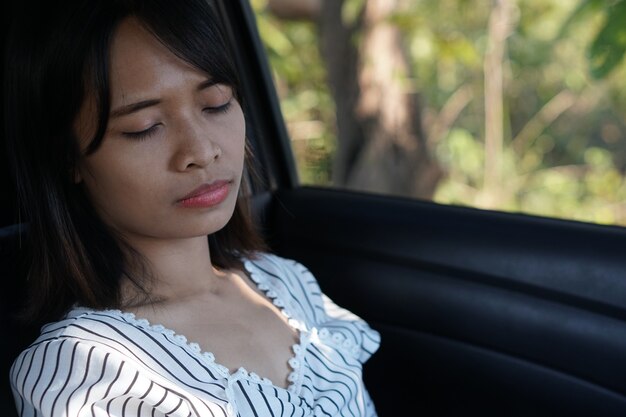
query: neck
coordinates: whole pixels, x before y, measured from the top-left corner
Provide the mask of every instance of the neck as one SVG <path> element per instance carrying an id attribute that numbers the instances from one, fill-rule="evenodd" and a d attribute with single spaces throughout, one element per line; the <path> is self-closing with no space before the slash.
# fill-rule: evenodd
<path id="1" fill-rule="evenodd" d="M 212 266 L 208 240 L 206 236 L 166 241 L 153 239 L 135 240 L 131 243 L 132 247 L 140 253 L 147 262 L 149 276 L 146 277 L 139 275 L 140 279 L 147 278 L 145 287 L 148 291 L 150 302 L 168 302 L 177 301 L 194 295 L 216 291 L 218 281 L 223 274 Z M 132 299 L 133 293 L 132 286 L 129 282 L 122 286 L 123 299 Z M 146 275 L 134 268 L 134 273 Z"/>

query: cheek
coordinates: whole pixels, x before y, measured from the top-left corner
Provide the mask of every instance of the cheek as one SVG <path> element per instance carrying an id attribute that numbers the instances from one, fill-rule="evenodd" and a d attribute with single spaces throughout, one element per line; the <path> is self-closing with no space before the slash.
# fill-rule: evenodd
<path id="1" fill-rule="evenodd" d="M 125 235 L 139 233 L 143 234 L 153 229 L 154 225 L 163 215 L 158 208 L 163 206 L 162 195 L 162 191 L 154 187 L 155 181 L 154 172 L 149 172 L 126 165 L 106 166 L 99 166 L 93 163 L 91 175 L 84 178 L 83 185 L 85 187 L 94 208 L 101 220 L 110 227 Z"/>
<path id="2" fill-rule="evenodd" d="M 107 157 L 106 152 L 99 153 L 105 149 L 100 149 L 95 157 L 84 162 L 81 174 L 84 186 L 96 208 L 102 215 L 117 217 L 116 213 L 132 212 L 142 210 L 142 205 L 155 195 L 154 185 L 158 177 L 154 169 L 157 161 L 144 161 L 127 153 L 118 154 L 113 157 Z"/>
<path id="3" fill-rule="evenodd" d="M 246 128 L 245 119 L 241 109 L 238 105 L 233 111 L 231 116 L 228 121 L 229 133 L 226 135 L 227 139 L 222 147 L 228 149 L 229 153 L 238 159 L 241 159 L 242 165 L 245 152 L 246 136 Z"/>

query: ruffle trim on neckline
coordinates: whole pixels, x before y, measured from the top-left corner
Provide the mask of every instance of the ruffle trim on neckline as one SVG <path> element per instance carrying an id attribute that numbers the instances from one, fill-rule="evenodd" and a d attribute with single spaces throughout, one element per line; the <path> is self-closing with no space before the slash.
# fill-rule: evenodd
<path id="1" fill-rule="evenodd" d="M 349 338 L 345 336 L 342 332 L 338 331 L 332 332 L 325 327 L 321 327 L 318 332 L 319 339 L 323 341 L 326 344 L 333 347 L 337 350 L 347 352 L 353 356 L 358 359 L 362 348 L 359 344 L 354 342 Z"/>
<path id="2" fill-rule="evenodd" d="M 287 379 L 292 384 L 287 388 L 292 392 L 299 392 L 302 385 L 303 373 L 301 367 L 306 349 L 312 340 L 318 340 L 326 345 L 348 354 L 358 360 L 362 350 L 362 340 L 353 340 L 340 331 L 331 331 L 322 324 L 308 328 L 303 321 L 295 319 L 281 295 L 284 295 L 284 287 L 278 285 L 279 280 L 268 276 L 266 272 L 260 269 L 251 261 L 247 259 L 242 259 L 244 266 L 250 277 L 261 291 L 266 295 L 288 320 L 289 325 L 300 334 L 300 343 L 292 346 L 294 357 L 287 361 L 293 370 Z M 261 258 L 273 255 L 261 254 Z M 311 274 L 305 267 L 303 272 Z"/>
<path id="3" fill-rule="evenodd" d="M 200 358 L 223 377 L 229 379 L 245 379 L 255 383 L 265 384 L 281 389 L 285 389 L 293 394 L 299 393 L 303 380 L 303 357 L 311 338 L 311 334 L 303 323 L 293 318 L 290 311 L 285 308 L 285 303 L 279 295 L 280 289 L 272 286 L 265 278 L 262 271 L 257 272 L 257 268 L 248 259 L 242 259 L 243 263 L 247 272 L 257 287 L 278 309 L 287 320 L 289 326 L 298 333 L 299 342 L 291 346 L 293 355 L 287 362 L 292 370 L 287 377 L 289 384 L 286 388 L 276 385 L 268 378 L 262 377 L 255 373 L 247 371 L 243 366 L 231 373 L 229 368 L 217 362 L 214 353 L 207 351 L 203 351 L 198 343 L 188 341 L 186 337 L 160 324 L 153 324 L 145 318 L 139 318 L 133 313 L 115 309 L 97 310 L 76 305 L 72 310 L 76 313 L 103 313 L 113 314 L 122 318 L 129 323 L 140 328 L 164 335 L 171 341 L 193 353 Z"/>
<path id="4" fill-rule="evenodd" d="M 207 351 L 203 351 L 198 343 L 188 341 L 186 337 L 160 324 L 151 324 L 147 319 L 141 318 L 137 318 L 134 313 L 122 311 L 118 309 L 95 310 L 83 307 L 77 307 L 73 310 L 77 312 L 98 313 L 106 313 L 118 316 L 127 322 L 137 327 L 156 333 L 160 333 L 166 337 L 172 342 L 186 349 L 202 359 L 208 365 L 226 379 L 245 379 L 255 383 L 270 385 L 277 388 L 285 389 L 294 394 L 299 390 L 299 385 L 296 385 L 296 381 L 301 383 L 301 376 L 300 367 L 302 354 L 305 349 L 305 339 L 301 332 L 300 343 L 292 345 L 292 350 L 295 355 L 288 360 L 289 365 L 293 370 L 287 378 L 290 383 L 288 387 L 284 388 L 275 384 L 268 378 L 262 377 L 255 373 L 247 371 L 244 367 L 239 367 L 236 371 L 231 372 L 228 367 L 216 362 L 214 353 Z"/>
<path id="5" fill-rule="evenodd" d="M 303 382 L 303 371 L 302 366 L 304 361 L 303 357 L 310 341 L 311 335 L 304 323 L 293 317 L 292 313 L 281 296 L 281 289 L 274 285 L 266 279 L 266 275 L 255 266 L 254 263 L 247 259 L 243 259 L 243 264 L 251 279 L 256 285 L 282 314 L 287 319 L 287 323 L 298 333 L 299 342 L 291 346 L 293 356 L 287 361 L 292 370 L 287 377 L 289 384 L 287 390 L 293 394 L 299 393 Z"/>

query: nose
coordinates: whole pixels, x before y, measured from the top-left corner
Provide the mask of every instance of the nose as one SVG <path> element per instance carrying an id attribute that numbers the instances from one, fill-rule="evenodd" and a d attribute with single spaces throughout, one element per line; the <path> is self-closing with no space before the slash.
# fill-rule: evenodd
<path id="1" fill-rule="evenodd" d="M 219 159 L 222 153 L 222 149 L 219 145 L 211 136 L 216 133 L 207 129 L 206 124 L 187 121 L 182 129 L 178 129 L 176 143 L 176 150 L 174 154 L 173 161 L 176 170 L 182 172 L 197 168 L 203 168 Z"/>

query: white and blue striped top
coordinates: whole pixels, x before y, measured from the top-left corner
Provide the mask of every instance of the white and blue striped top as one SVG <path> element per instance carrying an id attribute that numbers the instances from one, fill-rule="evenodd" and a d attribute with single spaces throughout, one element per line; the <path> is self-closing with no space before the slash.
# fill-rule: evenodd
<path id="1" fill-rule="evenodd" d="M 273 417 L 286 416 L 376 416 L 375 409 L 363 384 L 362 365 L 379 347 L 379 334 L 358 317 L 339 307 L 322 294 L 313 275 L 299 263 L 270 254 L 259 254 L 257 258 L 244 260 L 244 266 L 257 286 L 282 312 L 300 335 L 299 343 L 293 346 L 293 357 L 288 361 L 292 369 L 287 389 L 275 386 L 270 381 L 242 368 L 234 372 L 215 362 L 214 356 L 170 330 L 116 310 L 99 311 L 75 308 L 61 321 L 44 326 L 40 337 L 15 360 L 11 372 L 11 382 L 20 416 L 56 417 L 109 416 L 131 417 L 140 416 L 202 417 L 209 416 Z"/>

